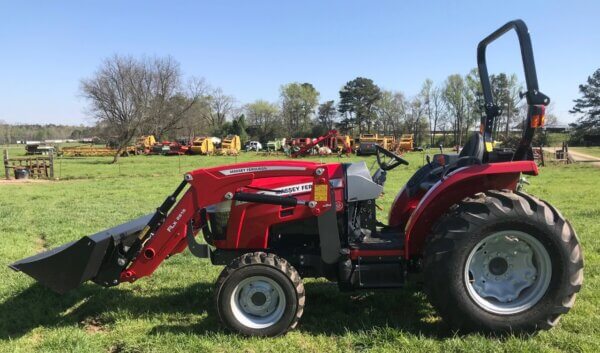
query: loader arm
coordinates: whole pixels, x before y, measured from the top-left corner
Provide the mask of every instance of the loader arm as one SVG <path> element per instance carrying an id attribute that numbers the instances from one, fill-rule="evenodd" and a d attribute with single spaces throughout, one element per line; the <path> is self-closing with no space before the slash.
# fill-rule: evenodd
<path id="1" fill-rule="evenodd" d="M 310 210 L 301 212 L 317 216 L 326 214 L 335 202 L 332 196 L 315 198 L 316 189 L 329 193 L 329 171 L 326 165 L 314 162 L 267 161 L 245 163 L 195 170 L 185 175 L 185 179 L 154 213 L 36 255 L 15 262 L 9 266 L 14 270 L 24 272 L 56 292 L 64 293 L 89 280 L 106 287 L 117 285 L 122 282 L 132 282 L 142 277 L 151 275 L 166 258 L 185 250 L 207 220 L 201 214 L 207 207 L 228 200 L 236 200 L 289 206 L 293 203 Z M 304 195 L 305 200 L 292 200 L 284 197 L 256 195 L 250 184 L 257 179 L 267 180 L 281 178 L 287 180 L 307 180 L 314 185 L 322 185 L 326 189 L 314 187 L 310 195 L 311 208 Z M 339 173 L 339 164 L 330 164 L 331 169 Z M 194 253 L 206 254 L 194 246 Z M 331 252 L 338 253 L 333 243 Z M 262 247 L 267 245 L 261 240 Z"/>
<path id="2" fill-rule="evenodd" d="M 286 199 L 276 200 L 276 196 L 262 196 L 266 200 L 260 201 L 257 194 L 248 194 L 239 191 L 252 183 L 255 179 L 287 176 L 302 177 L 313 177 L 315 183 L 328 184 L 327 174 L 318 174 L 319 164 L 308 162 L 270 161 L 272 162 L 256 162 L 205 169 L 199 169 L 187 174 L 185 178 L 190 186 L 185 193 L 160 224 L 154 233 L 150 233 L 144 241 L 144 245 L 130 265 L 121 272 L 119 282 L 132 282 L 142 277 L 151 275 L 158 266 L 169 256 L 183 251 L 188 245 L 187 238 L 190 234 L 194 237 L 204 225 L 200 212 L 208 206 L 227 200 L 237 200 L 278 204 Z M 326 200 L 316 202 L 311 210 L 316 215 L 324 214 L 327 210 L 331 209 L 332 202 Z"/>

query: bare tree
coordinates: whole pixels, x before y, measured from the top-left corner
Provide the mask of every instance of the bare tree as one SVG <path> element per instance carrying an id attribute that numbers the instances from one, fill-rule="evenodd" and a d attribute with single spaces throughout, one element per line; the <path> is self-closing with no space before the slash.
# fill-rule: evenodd
<path id="1" fill-rule="evenodd" d="M 383 128 L 383 133 L 387 134 L 391 132 L 394 136 L 399 136 L 402 130 L 402 125 L 406 122 L 407 106 L 408 104 L 402 92 L 382 91 L 381 99 L 377 102 L 376 107 L 379 117 L 378 121 L 381 121 Z"/>
<path id="2" fill-rule="evenodd" d="M 467 89 L 463 78 L 460 74 L 449 75 L 444 85 L 443 91 L 443 99 L 450 112 L 452 113 L 454 118 L 452 124 L 454 136 L 454 144 L 462 145 L 462 134 L 467 116 Z"/>
<path id="3" fill-rule="evenodd" d="M 433 85 L 433 81 L 429 80 L 425 80 L 424 90 L 424 94 L 426 110 L 428 117 L 429 121 L 430 135 L 430 145 L 433 146 L 435 145 L 435 137 L 437 130 L 438 125 L 444 113 L 444 105 L 442 97 L 442 92 L 440 88 Z"/>
<path id="4" fill-rule="evenodd" d="M 211 109 L 208 100 L 205 96 L 201 96 L 196 104 L 192 106 L 189 110 L 185 112 L 183 117 L 177 125 L 175 129 L 180 132 L 181 135 L 186 137 L 190 141 L 195 137 L 207 134 L 211 129 L 204 117 L 210 113 L 207 112 Z"/>
<path id="5" fill-rule="evenodd" d="M 81 89 L 83 96 L 90 101 L 90 112 L 99 124 L 104 124 L 117 143 L 117 150 L 112 163 L 117 161 L 123 150 L 136 134 L 148 117 L 147 113 L 150 102 L 151 82 L 149 75 L 142 62 L 136 60 L 130 57 L 115 56 L 105 60 L 93 78 L 81 80 Z"/>
<path id="6" fill-rule="evenodd" d="M 507 90 L 505 112 L 506 116 L 505 135 L 505 139 L 508 140 L 510 131 L 511 124 L 515 124 L 515 119 L 518 118 L 518 106 L 520 99 L 520 91 L 522 90 L 522 86 L 519 84 L 517 76 L 513 74 L 509 76 Z"/>
<path id="7" fill-rule="evenodd" d="M 210 91 L 208 95 L 204 97 L 206 106 L 209 108 L 204 110 L 202 117 L 206 122 L 210 129 L 215 130 L 221 127 L 228 117 L 232 116 L 233 113 L 238 111 L 235 105 L 235 99 L 231 96 L 225 94 L 221 88 L 215 88 Z"/>
<path id="8" fill-rule="evenodd" d="M 205 93 L 207 89 L 207 85 L 203 79 L 191 78 L 184 87 L 182 83 L 181 75 L 179 64 L 169 57 L 154 59 L 147 68 L 150 72 L 151 81 L 151 101 L 149 106 L 148 119 L 146 132 L 153 134 L 160 140 L 167 133 L 171 131 L 186 117 L 186 113 L 197 103 Z"/>
<path id="9" fill-rule="evenodd" d="M 5 144 L 10 144 L 12 139 L 11 132 L 11 125 L 2 120 L 0 120 L 0 143 Z"/>
<path id="10" fill-rule="evenodd" d="M 137 134 L 141 132 L 143 127 L 151 127 L 151 131 L 160 136 L 165 132 L 172 128 L 184 117 L 186 112 L 196 103 L 201 93 L 201 85 L 192 83 L 190 91 L 186 93 L 181 87 L 181 74 L 179 68 L 179 64 L 170 58 L 157 58 L 150 60 L 137 60 L 131 57 L 114 56 L 105 60 L 93 77 L 81 80 L 81 89 L 83 96 L 90 101 L 90 112 L 99 125 L 104 126 L 107 134 L 114 142 L 117 148 L 113 163 L 117 161 L 122 152 Z"/>
<path id="11" fill-rule="evenodd" d="M 263 100 L 258 100 L 245 106 L 245 114 L 248 120 L 249 131 L 254 131 L 253 135 L 261 141 L 265 142 L 269 140 L 274 139 L 276 134 L 282 130 L 281 113 L 277 105 Z"/>
<path id="12" fill-rule="evenodd" d="M 408 105 L 408 112 L 406 122 L 407 127 L 410 132 L 414 135 L 415 142 L 418 146 L 422 143 L 423 125 L 427 125 L 425 118 L 426 110 L 426 106 L 424 100 L 422 92 L 413 98 Z"/>

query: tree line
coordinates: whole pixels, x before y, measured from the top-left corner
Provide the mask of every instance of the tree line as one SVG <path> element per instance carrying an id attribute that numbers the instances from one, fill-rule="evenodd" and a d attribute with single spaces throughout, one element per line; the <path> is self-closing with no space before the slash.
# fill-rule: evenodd
<path id="1" fill-rule="evenodd" d="M 73 139 L 78 140 L 85 137 L 96 136 L 101 133 L 98 128 L 82 125 L 78 126 L 57 124 L 10 124 L 4 121 L 0 120 L 0 144 L 6 144 L 15 143 L 18 141 L 41 141 L 49 139 Z"/>
<path id="2" fill-rule="evenodd" d="M 338 100 L 320 101 L 320 92 L 309 82 L 293 82 L 280 86 L 280 101 L 272 102 L 260 99 L 243 105 L 219 88 L 212 87 L 205 80 L 192 77 L 184 79 L 178 62 L 171 57 L 141 58 L 114 56 L 105 60 L 95 74 L 81 82 L 81 91 L 88 100 L 91 114 L 105 133 L 123 149 L 136 135 L 153 134 L 159 139 L 235 133 L 264 142 L 281 137 L 318 136 L 334 128 L 345 134 L 379 133 L 399 136 L 404 133 L 413 133 L 418 145 L 461 144 L 467 135 L 477 127 L 483 114 L 482 94 L 477 70 L 473 69 L 467 75 L 453 74 L 437 86 L 432 80 L 425 80 L 419 93 L 410 97 L 401 91 L 381 88 L 369 78 L 359 77 L 345 83 L 340 90 Z M 503 113 L 494 128 L 496 139 L 508 138 L 511 130 L 523 117 L 519 93 L 523 88 L 515 75 L 501 73 L 490 77 L 497 103 L 502 107 Z"/>
<path id="3" fill-rule="evenodd" d="M 408 96 L 400 90 L 383 89 L 369 78 L 358 77 L 345 83 L 340 89 L 338 100 L 321 101 L 318 89 L 308 82 L 294 82 L 281 85 L 278 101 L 272 102 L 260 99 L 243 105 L 231 95 L 197 77 L 184 77 L 178 62 L 172 57 L 137 58 L 115 55 L 104 60 L 92 77 L 81 79 L 81 92 L 88 102 L 88 112 L 97 124 L 87 131 L 111 141 L 120 149 L 131 143 L 136 136 L 154 134 L 159 140 L 172 139 L 190 139 L 195 136 L 236 134 L 241 135 L 243 140 L 252 139 L 264 142 L 277 138 L 288 137 L 318 136 L 334 128 L 345 134 L 379 133 L 389 135 L 413 134 L 417 145 L 461 145 L 470 132 L 477 129 L 484 112 L 482 94 L 477 70 L 473 69 L 465 75 L 453 74 L 438 84 L 429 79 L 425 80 L 416 96 Z M 495 100 L 503 110 L 494 127 L 494 139 L 509 140 L 512 130 L 520 124 L 524 117 L 524 105 L 519 94 L 524 88 L 514 74 L 501 73 L 490 77 Z M 66 134 L 62 131 L 51 137 L 62 137 Z M 556 117 L 549 113 L 549 121 L 555 121 Z M 0 138 L 5 138 L 5 129 L 0 131 Z M 36 139 L 50 135 L 37 134 Z M 45 134 L 55 133 L 50 128 Z"/>

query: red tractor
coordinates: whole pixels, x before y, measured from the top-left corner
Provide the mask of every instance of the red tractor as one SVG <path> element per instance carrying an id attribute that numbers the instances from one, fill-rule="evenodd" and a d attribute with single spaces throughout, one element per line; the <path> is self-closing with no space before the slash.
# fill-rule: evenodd
<path id="1" fill-rule="evenodd" d="M 274 336 L 295 328 L 301 318 L 305 304 L 303 277 L 323 277 L 336 282 L 341 290 L 348 290 L 402 287 L 411 273 L 423 272 L 425 290 L 431 302 L 445 321 L 453 328 L 492 331 L 532 331 L 551 328 L 572 306 L 583 281 L 583 263 L 581 249 L 574 230 L 558 210 L 546 202 L 517 190 L 521 174 L 538 175 L 538 168 L 532 159 L 531 140 L 536 127 L 542 124 L 549 99 L 539 91 L 529 35 L 525 24 L 519 20 L 508 23 L 482 41 L 478 48 L 478 64 L 486 106 L 481 133 L 474 133 L 458 155 L 437 154 L 416 172 L 399 192 L 392 205 L 387 224 L 377 221 L 375 203 L 382 192 L 387 172 L 409 162 L 381 147 L 377 148 L 378 170 L 371 176 L 365 163 L 321 163 L 302 161 L 274 161 L 245 163 L 196 170 L 188 173 L 177 189 L 154 213 L 12 264 L 13 269 L 25 272 L 56 292 L 63 293 L 89 280 L 106 287 L 134 281 L 152 274 L 165 259 L 189 248 L 194 255 L 225 266 L 216 283 L 215 293 L 218 315 L 227 327 L 247 335 Z M 528 114 L 522 140 L 509 161 L 493 153 L 491 142 L 492 126 L 501 112 L 493 100 L 485 59 L 486 45 L 512 29 L 516 31 L 521 47 L 527 87 Z M 194 237 L 201 232 L 206 244 L 199 244 Z"/>

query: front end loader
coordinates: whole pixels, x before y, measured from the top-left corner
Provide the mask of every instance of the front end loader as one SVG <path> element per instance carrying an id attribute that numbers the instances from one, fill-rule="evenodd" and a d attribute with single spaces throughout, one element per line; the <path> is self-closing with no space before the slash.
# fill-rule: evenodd
<path id="1" fill-rule="evenodd" d="M 538 175 L 531 151 L 531 140 L 536 128 L 542 124 L 549 99 L 539 91 L 529 35 L 524 22 L 517 20 L 508 23 L 482 41 L 478 48 L 478 64 L 485 101 L 485 112 L 481 132 L 474 133 L 459 154 L 437 154 L 415 173 L 396 196 L 386 224 L 376 219 L 376 202 L 382 193 L 388 172 L 409 162 L 380 146 L 375 146 L 378 168 L 372 176 L 365 163 L 321 163 L 306 161 L 261 161 L 200 169 L 187 173 L 179 186 L 154 213 L 12 264 L 12 268 L 26 273 L 56 292 L 64 293 L 89 280 L 106 287 L 134 281 L 152 274 L 164 260 L 188 248 L 195 255 L 225 267 L 217 280 L 215 290 L 217 313 L 224 324 L 232 330 L 249 335 L 276 336 L 296 327 L 302 315 L 306 299 L 302 278 L 323 277 L 337 283 L 341 290 L 402 288 L 412 273 L 423 273 L 425 291 L 442 318 L 454 329 L 490 331 L 529 332 L 553 327 L 572 306 L 583 281 L 583 259 L 577 236 L 569 223 L 553 205 L 517 190 L 521 175 Z M 492 148 L 492 128 L 501 111 L 492 96 L 485 56 L 486 46 L 509 30 L 515 30 L 520 43 L 526 79 L 528 112 L 521 141 L 510 160 L 498 159 Z M 195 240 L 202 233 L 204 244 Z"/>

